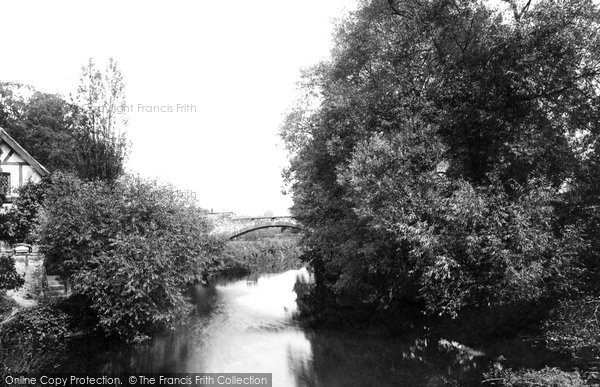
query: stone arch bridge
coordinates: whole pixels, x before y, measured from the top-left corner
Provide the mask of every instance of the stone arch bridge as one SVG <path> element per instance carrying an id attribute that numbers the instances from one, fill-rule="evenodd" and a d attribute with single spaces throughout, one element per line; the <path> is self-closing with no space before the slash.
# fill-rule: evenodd
<path id="1" fill-rule="evenodd" d="M 209 218 L 212 220 L 215 227 L 214 232 L 216 234 L 223 235 L 230 240 L 256 230 L 268 228 L 278 228 L 285 229 L 289 228 L 296 229 L 302 229 L 301 225 L 291 216 L 252 217 L 239 217 L 232 213 L 209 213 Z"/>

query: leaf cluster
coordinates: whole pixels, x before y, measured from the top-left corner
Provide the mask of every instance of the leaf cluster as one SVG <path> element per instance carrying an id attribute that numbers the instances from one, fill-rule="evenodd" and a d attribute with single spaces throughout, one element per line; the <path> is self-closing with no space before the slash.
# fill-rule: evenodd
<path id="1" fill-rule="evenodd" d="M 91 182 L 83 181 L 71 175 L 57 174 L 46 194 L 44 208 L 41 214 L 38 235 L 41 248 L 48 260 L 48 271 L 55 271 L 67 279 L 74 292 L 87 297 L 91 307 L 98 315 L 100 328 L 107 334 L 130 340 L 142 338 L 159 330 L 176 326 L 189 313 L 190 305 L 183 294 L 187 286 L 217 264 L 222 242 L 209 234 L 212 226 L 203 210 L 184 198 L 172 187 L 134 177 L 124 177 L 113 184 L 97 181 Z"/>

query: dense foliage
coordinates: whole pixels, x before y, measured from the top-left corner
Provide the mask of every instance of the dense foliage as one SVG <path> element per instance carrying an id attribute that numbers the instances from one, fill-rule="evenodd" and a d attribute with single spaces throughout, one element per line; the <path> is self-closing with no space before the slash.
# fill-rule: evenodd
<path id="1" fill-rule="evenodd" d="M 20 287 L 24 284 L 24 279 L 16 272 L 14 258 L 9 254 L 0 254 L 0 292 L 16 289 Z"/>
<path id="2" fill-rule="evenodd" d="M 66 347 L 68 337 L 71 333 L 69 329 L 69 323 L 70 317 L 64 312 L 57 308 L 50 306 L 41 306 L 22 310 L 12 319 L 0 325 L 0 368 L 0 373 L 17 372 L 52 372 L 55 366 L 60 363 L 63 352 Z"/>
<path id="3" fill-rule="evenodd" d="M 231 241 L 226 244 L 221 256 L 221 261 L 217 271 L 219 275 L 242 275 L 268 273 L 276 273 L 289 270 L 302 268 L 302 263 L 300 259 L 301 251 L 297 238 L 293 237 L 286 238 L 269 238 L 254 240 L 241 240 Z"/>
<path id="4" fill-rule="evenodd" d="M 122 175 L 124 162 L 127 154 L 128 144 L 125 135 L 124 128 L 127 123 L 123 109 L 126 103 L 125 98 L 125 83 L 116 61 L 110 58 L 104 70 L 99 69 L 94 60 L 90 58 L 87 64 L 82 67 L 81 77 L 74 104 L 76 106 L 74 118 L 79 161 L 77 171 L 80 177 L 88 179 L 99 179 L 111 181 Z"/>
<path id="5" fill-rule="evenodd" d="M 46 194 L 45 206 L 40 220 L 39 237 L 40 245 L 50 265 L 68 280 L 75 292 L 86 297 L 99 318 L 99 325 L 105 332 L 128 340 L 142 338 L 158 329 L 173 327 L 188 312 L 190 305 L 182 294 L 186 286 L 216 263 L 221 242 L 209 235 L 211 226 L 204 211 L 184 199 L 171 187 L 132 177 L 125 177 L 112 184 L 99 181 L 85 182 L 70 175 L 56 174 Z"/>
<path id="6" fill-rule="evenodd" d="M 0 239 L 9 243 L 24 242 L 33 242 L 32 232 L 34 229 L 44 196 L 44 190 L 50 185 L 51 177 L 46 177 L 39 183 L 29 182 L 19 189 L 19 195 L 5 212 L 0 213 Z"/>
<path id="7" fill-rule="evenodd" d="M 82 68 L 80 84 L 71 102 L 59 95 L 39 92 L 28 86 L 10 82 L 0 82 L 0 127 L 4 128 L 16 141 L 44 166 L 51 171 L 70 171 L 85 179 L 115 180 L 122 172 L 128 146 L 124 131 L 126 120 L 118 111 L 125 102 L 124 91 L 124 81 L 116 62 L 111 59 L 105 69 L 100 70 L 92 59 Z"/>
<path id="8" fill-rule="evenodd" d="M 39 92 L 30 87 L 8 82 L 0 82 L 0 126 L 7 130 L 11 136 L 43 165 L 50 170 L 71 170 L 76 169 L 77 161 L 77 143 L 75 137 L 73 117 L 74 106 L 58 95 Z"/>
<path id="9" fill-rule="evenodd" d="M 571 355 L 573 359 L 594 364 L 600 355 L 600 323 L 598 314 L 600 310 L 600 297 L 596 296 L 589 296 L 574 300 L 563 300 L 558 307 L 553 310 L 549 319 L 544 322 L 544 336 L 547 348 L 559 352 L 565 352 Z"/>
<path id="10" fill-rule="evenodd" d="M 5 294 L 0 294 L 0 321 L 3 321 L 18 305 L 12 298 Z"/>
<path id="11" fill-rule="evenodd" d="M 425 313 L 456 316 L 461 310 L 534 301 L 564 294 L 597 278 L 598 252 L 597 212 L 600 190 L 598 184 L 600 97 L 598 86 L 600 63 L 599 13 L 597 7 L 589 0 L 543 0 L 525 3 L 507 2 L 504 11 L 494 9 L 491 4 L 468 0 L 392 1 L 363 1 L 358 10 L 339 23 L 331 61 L 318 65 L 304 76 L 306 98 L 288 116 L 282 133 L 292 157 L 287 175 L 294 195 L 293 213 L 311 231 L 305 240 L 306 258 L 314 266 L 317 285 L 313 299 L 333 305 L 356 305 L 367 311 L 392 312 L 409 303 Z"/>

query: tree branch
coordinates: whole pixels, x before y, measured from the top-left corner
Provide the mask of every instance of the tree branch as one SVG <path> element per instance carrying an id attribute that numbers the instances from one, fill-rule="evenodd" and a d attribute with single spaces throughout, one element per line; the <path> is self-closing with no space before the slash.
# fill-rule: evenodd
<path id="1" fill-rule="evenodd" d="M 394 0 L 388 0 L 388 3 L 394 14 L 401 16 L 405 16 L 405 15 L 400 9 L 396 3 L 396 1 Z"/>
<path id="2" fill-rule="evenodd" d="M 519 19 L 521 18 L 528 9 L 531 3 L 531 0 L 528 0 L 528 1 L 522 9 L 520 13 L 519 14 Z"/>

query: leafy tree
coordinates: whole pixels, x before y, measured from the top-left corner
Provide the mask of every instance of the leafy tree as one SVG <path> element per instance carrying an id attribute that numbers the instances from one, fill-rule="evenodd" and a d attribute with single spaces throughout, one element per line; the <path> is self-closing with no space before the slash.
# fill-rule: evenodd
<path id="1" fill-rule="evenodd" d="M 16 272 L 14 260 L 12 256 L 8 254 L 0 254 L 0 291 L 12 290 L 21 287 L 24 283 L 24 279 Z"/>
<path id="2" fill-rule="evenodd" d="M 51 171 L 59 170 L 66 171 L 78 170 L 77 151 L 78 147 L 74 132 L 73 112 L 75 107 L 66 101 L 59 95 L 36 92 L 25 102 L 22 113 L 18 120 L 19 128 L 10 132 L 14 139 L 18 142 L 42 164 Z"/>
<path id="3" fill-rule="evenodd" d="M 12 206 L 4 212 L 0 214 L 0 239 L 9 243 L 24 242 L 22 241 L 33 242 L 36 237 L 31 233 L 34 231 L 40 209 L 42 205 L 45 190 L 50 186 L 51 177 L 45 177 L 40 183 L 29 182 L 19 189 L 19 195 L 14 201 Z"/>
<path id="4" fill-rule="evenodd" d="M 39 92 L 30 87 L 15 83 L 0 83 L 0 127 L 5 128 L 12 137 L 43 165 L 51 171 L 75 172 L 78 176 L 87 179 L 115 180 L 123 171 L 123 165 L 127 152 L 127 143 L 124 130 L 126 123 L 123 114 L 118 113 L 124 102 L 124 81 L 116 63 L 112 58 L 103 72 L 99 70 L 91 58 L 89 63 L 82 67 L 81 81 L 74 99 L 71 103 L 58 95 Z"/>
<path id="5" fill-rule="evenodd" d="M 12 129 L 22 112 L 23 106 L 25 103 L 25 96 L 31 89 L 31 88 L 15 82 L 0 82 L 0 127 L 7 129 Z"/>
<path id="6" fill-rule="evenodd" d="M 427 313 L 456 315 L 463 309 L 533 301 L 567 292 L 578 282 L 594 229 L 584 212 L 600 197 L 594 183 L 599 114 L 600 39 L 596 33 L 600 19 L 597 7 L 588 0 L 542 1 L 524 5 L 509 3 L 512 13 L 498 11 L 483 2 L 434 0 L 425 2 L 368 0 L 338 26 L 332 60 L 315 67 L 303 77 L 307 97 L 288 117 L 281 132 L 291 154 L 291 165 L 286 175 L 294 195 L 293 213 L 312 231 L 304 241 L 317 278 L 316 301 L 337 305 L 359 305 L 361 310 L 401 311 L 404 304 L 416 304 Z M 581 200 L 582 187 L 589 187 L 588 202 Z"/>
<path id="7" fill-rule="evenodd" d="M 85 182 L 70 175 L 56 174 L 46 198 L 39 231 L 40 245 L 50 264 L 57 268 L 72 285 L 75 292 L 86 297 L 92 310 L 98 315 L 100 327 L 107 334 L 130 340 L 140 339 L 161 329 L 174 327 L 190 310 L 191 305 L 182 294 L 186 287 L 217 263 L 217 255 L 221 248 L 221 242 L 209 234 L 211 225 L 203 211 L 184 199 L 171 187 L 132 177 L 124 177 L 111 184 L 100 181 Z"/>
<path id="8" fill-rule="evenodd" d="M 77 168 L 77 146 L 73 130 L 73 118 L 74 107 L 58 95 L 39 92 L 30 87 L 12 83 L 0 83 L 0 112 L 0 126 L 7 130 L 11 136 L 43 165 L 50 170 L 73 170 Z"/>
<path id="9" fill-rule="evenodd" d="M 110 58 L 104 71 L 100 71 L 92 58 L 90 58 L 88 64 L 82 67 L 80 82 L 75 98 L 76 112 L 76 134 L 79 156 L 80 176 L 87 179 L 115 180 L 123 171 L 123 165 L 127 151 L 127 144 L 124 129 L 127 122 L 121 110 L 125 103 L 125 87 L 123 78 L 116 61 Z"/>

